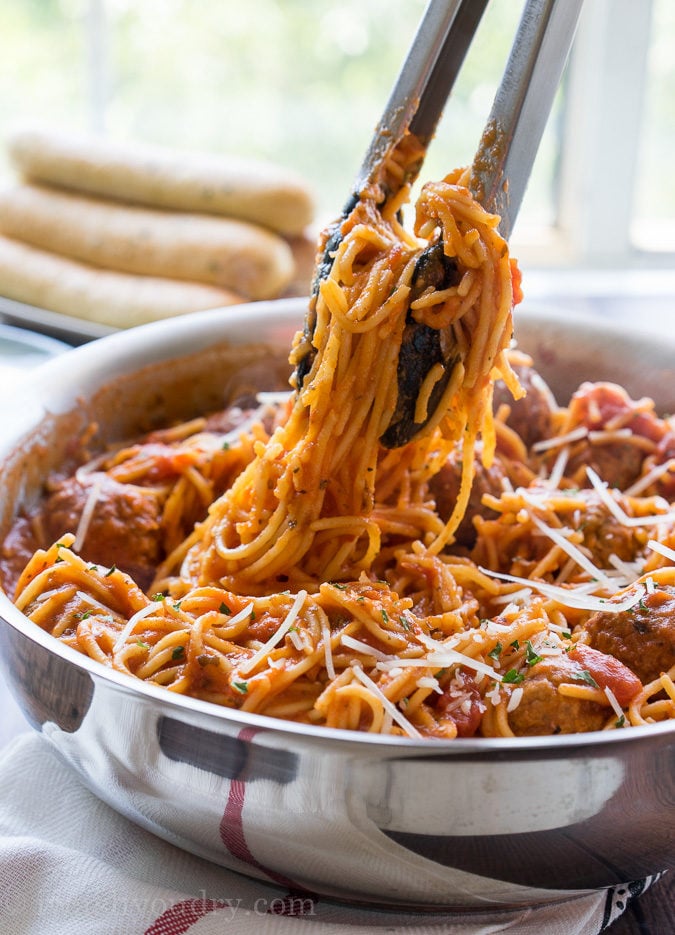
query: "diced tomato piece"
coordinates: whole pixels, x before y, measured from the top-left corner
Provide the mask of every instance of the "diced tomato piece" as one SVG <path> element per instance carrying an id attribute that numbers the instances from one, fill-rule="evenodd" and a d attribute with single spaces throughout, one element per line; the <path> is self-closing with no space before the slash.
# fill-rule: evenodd
<path id="1" fill-rule="evenodd" d="M 511 257 L 510 262 L 513 297 L 514 306 L 523 301 L 522 280 L 522 273 L 515 259 Z"/>
<path id="2" fill-rule="evenodd" d="M 485 708 L 479 691 L 472 678 L 465 677 L 461 689 L 446 691 L 437 698 L 436 709 L 439 715 L 453 721 L 457 728 L 458 737 L 469 737 L 474 735 L 478 729 Z M 463 696 L 462 702 L 457 706 L 458 696 Z"/>
<path id="3" fill-rule="evenodd" d="M 592 677 L 601 689 L 608 688 L 612 691 L 618 702 L 622 707 L 630 703 L 635 696 L 642 690 L 642 684 L 639 678 L 625 665 L 616 658 L 579 642 L 569 654 L 569 658 L 582 666 Z"/>

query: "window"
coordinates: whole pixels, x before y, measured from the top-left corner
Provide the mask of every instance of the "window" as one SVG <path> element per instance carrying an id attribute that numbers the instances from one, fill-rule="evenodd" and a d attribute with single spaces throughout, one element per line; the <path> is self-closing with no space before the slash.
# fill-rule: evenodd
<path id="1" fill-rule="evenodd" d="M 341 206 L 424 8 L 423 0 L 259 0 L 207 2 L 185 0 L 5 0 L 0 8 L 0 26 L 6 51 L 0 66 L 0 129 L 23 117 L 109 134 L 113 137 L 262 157 L 293 166 L 309 178 L 319 193 L 321 220 L 333 215 Z M 675 248 L 675 177 L 669 169 L 675 134 L 675 67 L 671 50 L 675 41 L 675 7 L 667 0 L 586 0 L 573 54 L 539 153 L 513 241 L 521 260 L 533 267 L 636 267 L 672 266 Z M 472 158 L 508 53 L 522 5 L 505 0 L 492 0 L 429 153 L 424 176 L 437 177 Z"/>

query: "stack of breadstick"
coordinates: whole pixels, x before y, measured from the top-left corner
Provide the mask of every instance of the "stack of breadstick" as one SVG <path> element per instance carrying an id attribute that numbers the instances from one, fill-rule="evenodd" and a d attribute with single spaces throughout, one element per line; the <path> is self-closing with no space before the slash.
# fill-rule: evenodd
<path id="1" fill-rule="evenodd" d="M 230 157 L 184 152 L 145 145 L 118 143 L 35 128 L 22 128 L 9 135 L 8 152 L 19 180 L 0 193 L 0 295 L 40 308 L 120 328 L 198 310 L 293 294 L 308 294 L 314 247 L 305 232 L 313 217 L 313 198 L 307 184 L 294 173 L 274 165 Z"/>

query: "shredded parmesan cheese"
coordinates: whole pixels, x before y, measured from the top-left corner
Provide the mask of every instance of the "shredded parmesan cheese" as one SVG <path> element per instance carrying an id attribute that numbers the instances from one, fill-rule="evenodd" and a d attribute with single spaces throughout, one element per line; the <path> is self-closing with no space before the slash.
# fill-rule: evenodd
<path id="1" fill-rule="evenodd" d="M 522 699 L 523 695 L 523 689 L 521 686 L 517 686 L 511 693 L 507 705 L 507 713 L 510 713 L 516 709 L 519 705 Z"/>
<path id="2" fill-rule="evenodd" d="M 538 452 L 561 447 L 584 438 L 588 435 L 588 431 L 585 426 L 581 426 L 566 434 L 543 440 L 537 442 L 532 445 L 532 450 Z"/>
<path id="3" fill-rule="evenodd" d="M 248 617 L 249 617 L 254 608 L 253 602 L 251 602 L 235 615 L 228 618 L 228 625 L 231 627 L 238 624 Z"/>
<path id="4" fill-rule="evenodd" d="M 610 704 L 617 716 L 619 720 L 624 717 L 624 713 L 615 695 L 609 686 L 605 686 L 604 691 L 607 698 Z"/>
<path id="5" fill-rule="evenodd" d="M 302 651 L 304 647 L 301 635 L 296 629 L 292 628 L 289 631 L 289 637 L 291 641 L 294 646 L 298 651 Z"/>
<path id="6" fill-rule="evenodd" d="M 284 621 L 268 641 L 248 660 L 243 663 L 239 668 L 239 672 L 244 675 L 248 674 L 268 652 L 279 643 L 294 624 L 297 618 L 299 612 L 307 596 L 307 591 L 301 590 L 297 595 L 291 608 Z M 254 607 L 252 602 L 247 609 L 249 614 Z M 233 618 L 231 623 L 234 623 L 236 618 Z M 240 614 L 244 614 L 243 610 Z"/>
<path id="7" fill-rule="evenodd" d="M 604 572 L 595 566 L 587 556 L 586 556 L 558 530 L 549 526 L 535 516 L 532 516 L 532 521 L 537 528 L 547 536 L 572 558 L 580 567 L 587 571 L 591 578 L 596 580 L 606 588 L 612 591 L 613 587 L 612 582 L 608 579 Z"/>
<path id="8" fill-rule="evenodd" d="M 424 676 L 417 680 L 417 686 L 421 688 L 429 688 L 438 693 L 438 694 L 442 694 L 442 690 L 436 678 L 428 676 Z"/>
<path id="9" fill-rule="evenodd" d="M 629 527 L 654 525 L 658 523 L 675 521 L 675 511 L 671 511 L 661 514 L 654 514 L 650 516 L 629 517 L 612 496 L 607 488 L 607 484 L 603 482 L 594 470 L 587 466 L 586 470 L 588 478 L 603 502 L 609 511 L 621 525 Z"/>
<path id="10" fill-rule="evenodd" d="M 675 550 L 672 549 L 656 540 L 650 539 L 647 544 L 649 548 L 666 558 L 670 559 L 675 564 Z"/>
<path id="11" fill-rule="evenodd" d="M 391 659 L 388 655 L 364 642 L 356 639 L 344 633 L 341 637 L 341 643 L 345 646 L 365 655 L 371 656 L 380 661 L 385 661 Z"/>
<path id="12" fill-rule="evenodd" d="M 566 446 L 561 449 L 558 455 L 551 471 L 546 485 L 553 490 L 558 490 L 569 458 L 569 448 Z"/>
<path id="13" fill-rule="evenodd" d="M 335 670 L 332 653 L 331 638 L 331 633 L 328 619 L 322 619 L 321 627 L 323 643 L 326 671 L 328 677 L 331 681 L 335 679 L 336 675 Z"/>
<path id="14" fill-rule="evenodd" d="M 113 646 L 113 653 L 119 652 L 126 643 L 128 638 L 134 630 L 139 622 L 146 617 L 151 615 L 157 608 L 156 602 L 151 602 L 133 614 L 119 635 Z"/>
<path id="15" fill-rule="evenodd" d="M 653 483 L 665 474 L 675 469 L 675 459 L 671 459 L 663 464 L 655 466 L 632 485 L 624 491 L 626 496 L 636 496 L 640 494 Z"/>
<path id="16" fill-rule="evenodd" d="M 606 429 L 600 430 L 590 430 L 588 433 L 589 440 L 593 443 L 606 444 L 632 437 L 633 434 L 630 428 L 625 427 L 620 429 L 610 430 Z"/>
<path id="17" fill-rule="evenodd" d="M 79 552 L 84 544 L 97 502 L 98 502 L 102 485 L 101 479 L 97 478 L 92 485 L 89 492 L 82 511 L 76 532 L 75 539 L 72 545 L 73 551 Z"/>
<path id="18" fill-rule="evenodd" d="M 274 406 L 285 404 L 293 395 L 292 391 L 278 391 L 274 392 L 268 391 L 257 391 L 256 398 L 261 404 Z"/>
<path id="19" fill-rule="evenodd" d="M 417 739 L 421 739 L 421 734 L 414 726 L 386 696 L 376 684 L 364 671 L 360 666 L 353 666 L 354 675 L 378 698 L 386 712 L 388 712 L 394 721 L 411 737 Z"/>
<path id="20" fill-rule="evenodd" d="M 576 587 L 567 589 L 555 586 L 542 581 L 536 581 L 498 572 L 479 566 L 479 569 L 487 575 L 504 580 L 527 585 L 560 604 L 571 608 L 592 611 L 621 612 L 629 609 L 639 603 L 644 595 L 644 589 L 641 585 L 631 594 L 620 601 L 611 600 L 587 594 L 587 586 Z M 675 561 L 675 551 L 673 557 Z"/>

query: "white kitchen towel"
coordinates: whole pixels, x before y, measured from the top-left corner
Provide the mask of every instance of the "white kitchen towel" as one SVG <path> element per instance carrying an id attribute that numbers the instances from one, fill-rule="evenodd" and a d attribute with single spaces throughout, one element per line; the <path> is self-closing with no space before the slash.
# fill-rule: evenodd
<path id="1" fill-rule="evenodd" d="M 461 914 L 442 912 L 414 913 L 352 906 L 242 876 L 184 852 L 130 822 L 94 796 L 40 735 L 27 733 L 14 740 L 0 755 L 0 934 L 13 935 L 254 935 L 358 935 L 372 932 L 390 935 L 488 935 L 507 931 L 513 935 L 596 935 L 623 913 L 629 899 L 642 893 L 654 879 L 587 895 L 566 902 L 529 909 Z"/>

